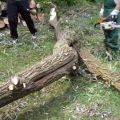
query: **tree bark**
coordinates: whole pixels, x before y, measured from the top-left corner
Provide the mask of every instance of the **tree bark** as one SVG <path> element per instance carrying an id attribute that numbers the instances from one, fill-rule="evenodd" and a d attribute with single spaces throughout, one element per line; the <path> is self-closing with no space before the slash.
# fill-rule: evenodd
<path id="1" fill-rule="evenodd" d="M 59 53 L 53 53 L 53 55 L 49 56 L 33 66 L 21 72 L 16 74 L 16 75 L 9 78 L 7 83 L 3 86 L 0 87 L 0 107 L 2 107 L 5 105 L 10 103 L 11 102 L 16 100 L 29 94 L 39 90 L 46 86 L 62 77 L 62 76 L 67 75 L 68 75 L 73 66 L 77 63 L 77 55 L 76 51 L 69 47 L 70 46 L 66 46 L 59 50 Z M 18 83 L 16 84 L 15 85 L 13 81 L 15 77 L 16 78 L 18 79 Z M 14 86 L 12 90 L 10 89 L 9 88 L 10 85 L 12 85 Z"/>
<path id="2" fill-rule="evenodd" d="M 103 78 L 101 79 L 105 80 L 108 85 L 112 85 L 119 90 L 120 90 L 120 73 L 115 72 L 109 68 L 106 64 L 102 63 L 99 59 L 95 57 L 91 54 L 89 52 L 85 47 L 81 46 L 79 54 L 81 59 L 86 67 L 89 71 L 90 73 L 97 74 L 95 75 L 99 78 Z"/>
<path id="3" fill-rule="evenodd" d="M 8 82 L 4 85 L 0 87 L 0 107 L 2 107 L 12 102 L 29 94 L 39 90 L 46 86 L 62 77 L 62 76 L 67 75 L 68 75 L 73 66 L 77 63 L 77 55 L 75 51 L 70 48 L 66 48 L 59 51 L 59 54 L 56 53 L 44 59 L 40 62 L 33 66 L 19 73 L 18 73 L 14 76 L 8 79 Z M 18 81 L 17 85 L 15 85 L 13 81 L 15 77 L 16 79 L 17 77 Z M 10 85 L 12 85 L 14 86 L 12 90 L 10 89 L 9 88 Z"/>

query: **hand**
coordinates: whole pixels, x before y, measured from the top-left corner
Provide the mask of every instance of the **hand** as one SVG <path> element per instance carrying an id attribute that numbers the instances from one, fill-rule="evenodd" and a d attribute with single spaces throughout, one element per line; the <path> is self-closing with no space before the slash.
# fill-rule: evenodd
<path id="1" fill-rule="evenodd" d="M 118 15 L 111 15 L 107 17 L 105 21 L 108 22 L 110 21 L 117 22 L 118 18 Z"/>
<path id="2" fill-rule="evenodd" d="M 102 7 L 99 13 L 100 18 L 104 17 L 103 16 L 104 10 Z"/>
<path id="3" fill-rule="evenodd" d="M 111 13 L 110 15 L 118 15 L 119 11 L 119 10 L 114 9 Z"/>
<path id="4" fill-rule="evenodd" d="M 114 9 L 111 13 L 110 16 L 107 17 L 106 21 L 110 21 L 117 22 L 118 18 L 118 16 L 119 10 Z"/>
<path id="5" fill-rule="evenodd" d="M 30 8 L 35 8 L 36 6 L 36 4 L 34 0 L 31 0 L 30 3 Z"/>

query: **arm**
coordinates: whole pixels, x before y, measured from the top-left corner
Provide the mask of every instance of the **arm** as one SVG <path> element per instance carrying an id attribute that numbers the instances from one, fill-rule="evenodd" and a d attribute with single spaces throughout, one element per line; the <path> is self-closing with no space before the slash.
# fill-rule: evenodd
<path id="1" fill-rule="evenodd" d="M 104 9 L 104 5 L 102 5 L 102 9 Z"/>
<path id="2" fill-rule="evenodd" d="M 111 15 L 118 15 L 120 8 L 120 0 L 118 0 L 118 1 L 115 8 L 112 12 Z"/>
<path id="3" fill-rule="evenodd" d="M 120 10 L 120 0 L 118 0 L 118 2 L 115 8 L 116 10 Z"/>
<path id="4" fill-rule="evenodd" d="M 103 17 L 104 9 L 104 5 L 103 5 L 99 13 L 100 17 Z"/>
<path id="5" fill-rule="evenodd" d="M 108 20 L 113 20 L 111 21 L 117 22 L 118 18 L 118 16 L 120 9 L 120 0 L 114 0 L 116 4 L 116 6 L 112 12 L 111 12 L 109 17 L 108 15 Z"/>

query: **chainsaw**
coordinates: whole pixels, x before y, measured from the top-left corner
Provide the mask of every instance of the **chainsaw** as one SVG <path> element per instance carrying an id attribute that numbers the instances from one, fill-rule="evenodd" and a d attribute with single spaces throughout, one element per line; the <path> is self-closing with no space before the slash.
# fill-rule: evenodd
<path id="1" fill-rule="evenodd" d="M 116 24 L 115 20 L 110 18 L 101 18 L 99 22 L 94 25 L 94 27 L 98 28 L 98 25 L 100 25 L 100 28 L 107 30 L 112 30 L 116 28 L 120 28 L 120 25 Z"/>

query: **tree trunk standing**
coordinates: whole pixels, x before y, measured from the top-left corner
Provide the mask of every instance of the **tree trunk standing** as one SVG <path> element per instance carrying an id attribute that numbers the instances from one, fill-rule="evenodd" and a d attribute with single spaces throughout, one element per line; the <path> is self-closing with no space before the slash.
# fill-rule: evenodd
<path id="1" fill-rule="evenodd" d="M 78 35 L 73 31 L 72 30 L 60 31 L 58 27 L 56 15 L 56 14 L 53 8 L 50 19 L 50 24 L 54 27 L 57 39 L 57 42 L 54 47 L 53 53 L 52 55 L 47 57 L 40 62 L 21 72 L 20 72 L 13 76 L 8 79 L 8 82 L 0 87 L 0 107 L 2 107 L 12 102 L 29 94 L 39 90 L 57 80 L 63 76 L 68 75 L 72 72 L 70 71 L 76 70 L 78 62 L 88 68 L 90 72 L 95 74 L 116 87 L 119 91 L 120 89 L 120 84 L 118 79 L 118 75 L 117 75 L 110 70 L 109 69 L 106 65 L 102 64 L 99 60 L 89 53 L 87 49 L 81 45 L 80 44 L 80 36 Z M 80 60 L 78 61 L 78 57 Z"/>

